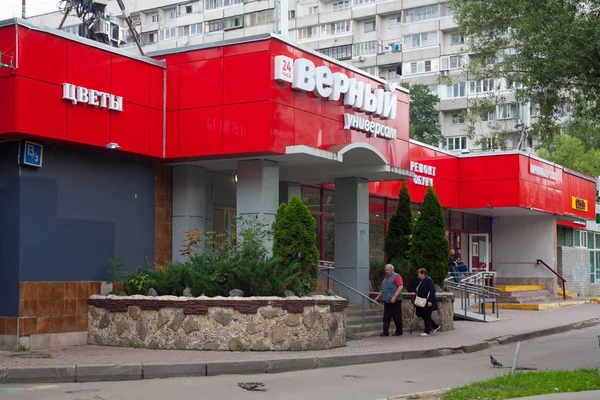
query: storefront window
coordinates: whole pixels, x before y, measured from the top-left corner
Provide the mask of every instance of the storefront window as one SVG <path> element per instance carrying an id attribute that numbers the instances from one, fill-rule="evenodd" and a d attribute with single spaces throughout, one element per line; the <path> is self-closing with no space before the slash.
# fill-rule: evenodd
<path id="1" fill-rule="evenodd" d="M 574 235 L 573 234 L 572 229 L 562 226 L 557 226 L 557 242 L 558 246 L 572 247 L 573 245 L 573 239 Z"/>
<path id="2" fill-rule="evenodd" d="M 459 212 L 452 211 L 450 216 L 451 222 L 451 226 L 452 230 L 462 230 L 464 229 L 463 222 L 463 213 Z"/>
<path id="3" fill-rule="evenodd" d="M 309 209 L 312 212 L 320 212 L 320 189 L 315 187 L 310 187 L 302 186 L 302 199 L 304 203 Z"/>
<path id="4" fill-rule="evenodd" d="M 385 201 L 383 198 L 375 197 L 370 197 L 369 202 L 369 215 L 370 219 L 378 219 L 385 220 Z"/>
<path id="5" fill-rule="evenodd" d="M 479 216 L 479 224 L 478 228 L 479 232 L 486 233 L 491 233 L 491 218 L 493 217 L 483 216 Z"/>
<path id="6" fill-rule="evenodd" d="M 322 211 L 326 213 L 334 213 L 335 197 L 334 191 L 332 190 L 325 189 L 324 192 L 324 208 Z"/>
<path id="7" fill-rule="evenodd" d="M 473 214 L 464 214 L 464 230 L 468 231 L 469 232 L 478 232 L 478 216 Z"/>
<path id="8" fill-rule="evenodd" d="M 326 216 L 324 219 L 324 249 L 323 253 L 324 260 L 331 261 L 335 261 L 335 224 L 334 217 Z"/>
<path id="9" fill-rule="evenodd" d="M 397 200 L 388 199 L 387 202 L 387 214 L 388 220 L 395 212 L 397 208 L 398 202 Z"/>
<path id="10" fill-rule="evenodd" d="M 385 258 L 384 248 L 385 238 L 385 224 L 382 222 L 377 222 L 371 221 L 369 225 L 369 236 L 370 256 L 370 260 L 384 260 Z"/>

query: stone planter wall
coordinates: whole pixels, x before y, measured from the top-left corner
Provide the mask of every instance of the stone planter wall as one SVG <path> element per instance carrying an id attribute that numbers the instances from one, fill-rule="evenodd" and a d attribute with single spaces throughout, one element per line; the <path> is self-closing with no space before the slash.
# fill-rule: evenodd
<path id="1" fill-rule="evenodd" d="M 433 312 L 432 317 L 441 327 L 440 331 L 446 331 L 453 330 L 454 326 L 453 322 L 454 318 L 454 297 L 452 293 L 446 292 L 436 293 L 438 304 L 438 310 Z M 415 293 L 402 293 L 403 300 L 402 304 L 403 314 L 403 330 L 410 330 L 410 325 L 414 310 L 414 303 Z M 415 316 L 413 328 L 413 332 L 422 332 L 424 328 L 423 320 Z"/>
<path id="2" fill-rule="evenodd" d="M 347 300 L 340 297 L 320 296 L 297 298 L 264 297 L 232 298 L 219 297 L 213 298 L 203 297 L 193 298 L 166 296 L 155 297 L 141 296 L 96 296 L 89 297 L 88 343 L 93 345 L 145 347 L 153 349 L 208 350 L 235 351 L 254 350 L 258 351 L 281 350 L 318 350 L 345 346 L 345 320 Z"/>

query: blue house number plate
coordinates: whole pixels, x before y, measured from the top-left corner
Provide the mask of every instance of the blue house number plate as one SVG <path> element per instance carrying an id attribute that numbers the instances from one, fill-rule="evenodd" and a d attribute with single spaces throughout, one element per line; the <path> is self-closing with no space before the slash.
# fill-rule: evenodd
<path id="1" fill-rule="evenodd" d="M 19 163 L 22 165 L 26 165 L 36 167 L 42 167 L 43 149 L 43 145 L 39 144 L 25 140 L 21 142 L 19 154 Z"/>

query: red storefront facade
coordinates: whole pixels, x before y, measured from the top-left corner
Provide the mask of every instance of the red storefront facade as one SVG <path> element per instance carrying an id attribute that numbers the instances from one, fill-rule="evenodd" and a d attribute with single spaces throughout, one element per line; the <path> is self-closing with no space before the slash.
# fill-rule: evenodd
<path id="1" fill-rule="evenodd" d="M 160 263 L 176 257 L 182 228 L 227 226 L 228 214 L 271 214 L 271 210 L 245 200 L 258 183 L 263 195 L 274 192 L 273 182 L 285 183 L 288 195 L 300 193 L 317 219 L 322 257 L 337 261 L 342 250 L 326 249 L 347 197 L 363 199 L 363 185 L 370 197 L 367 214 L 370 236 L 383 235 L 403 178 L 408 179 L 412 200 L 419 204 L 428 186 L 434 187 L 445 209 L 449 235 L 454 248 L 472 250 L 471 238 L 488 251 L 487 262 L 468 254 L 469 261 L 491 264 L 493 259 L 505 273 L 527 258 L 527 247 L 512 253 L 521 258 L 512 260 L 503 256 L 516 242 L 503 238 L 529 218 L 536 227 L 526 235 L 533 242 L 531 259 L 544 258 L 553 266 L 550 253 L 556 249 L 556 222 L 594 219 L 595 180 L 524 154 L 455 155 L 409 140 L 409 94 L 324 56 L 269 35 L 197 48 L 182 48 L 141 58 L 100 44 L 18 20 L 0 22 L 0 94 L 0 156 L 0 178 L 7 182 L 0 190 L 5 209 L 20 217 L 5 218 L 5 233 L 0 253 L 7 261 L 3 271 L 10 286 L 0 313 L 0 335 L 36 336 L 81 333 L 87 326 L 87 310 L 81 301 L 89 292 L 99 292 L 106 260 L 128 250 L 134 264 L 148 258 Z M 65 267 L 52 249 L 43 250 L 38 258 L 23 255 L 34 248 L 61 247 L 46 238 L 66 235 L 80 241 L 81 257 Z M 33 166 L 15 162 L 27 149 L 24 139 L 39 145 L 41 165 Z M 81 267 L 87 248 L 95 250 L 92 268 Z M 201 199 L 188 180 L 202 180 Z M 543 240 L 533 239 L 552 225 L 554 231 Z M 497 256 L 490 244 L 492 236 L 502 252 Z M 47 190 L 53 194 L 41 204 L 36 202 Z M 370 253 L 366 260 L 382 256 L 379 250 Z M 348 185 L 338 193 L 333 184 Z M 14 255 L 9 248 L 16 242 L 18 251 Z M 279 201 L 286 201 L 279 186 Z M 294 71 L 288 78 L 280 73 Z"/>

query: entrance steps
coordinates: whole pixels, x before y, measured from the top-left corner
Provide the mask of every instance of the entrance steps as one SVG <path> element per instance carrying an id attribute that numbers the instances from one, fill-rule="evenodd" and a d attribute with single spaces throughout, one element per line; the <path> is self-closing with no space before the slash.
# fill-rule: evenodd
<path id="1" fill-rule="evenodd" d="M 566 292 L 566 298 L 569 299 L 574 299 L 578 297 L 578 296 L 577 292 L 571 292 L 571 291 L 567 289 Z M 562 287 L 559 286 L 557 290 L 557 293 L 558 297 L 562 298 L 563 296 L 563 292 Z"/>
<path id="2" fill-rule="evenodd" d="M 521 285 L 509 286 L 505 285 L 503 286 L 495 286 L 502 291 L 501 292 L 498 302 L 500 306 L 507 304 L 525 304 L 540 303 L 558 299 L 558 297 L 547 290 L 544 290 L 542 285 Z"/>
<path id="3" fill-rule="evenodd" d="M 347 313 L 346 329 L 353 333 L 354 333 L 363 338 L 379 335 L 382 331 L 383 317 L 383 306 L 375 306 L 371 307 L 371 304 L 365 304 L 365 329 L 363 333 L 362 328 L 362 304 L 352 304 L 348 306 Z M 389 330 L 392 335 L 395 331 L 395 325 L 392 319 Z"/>

